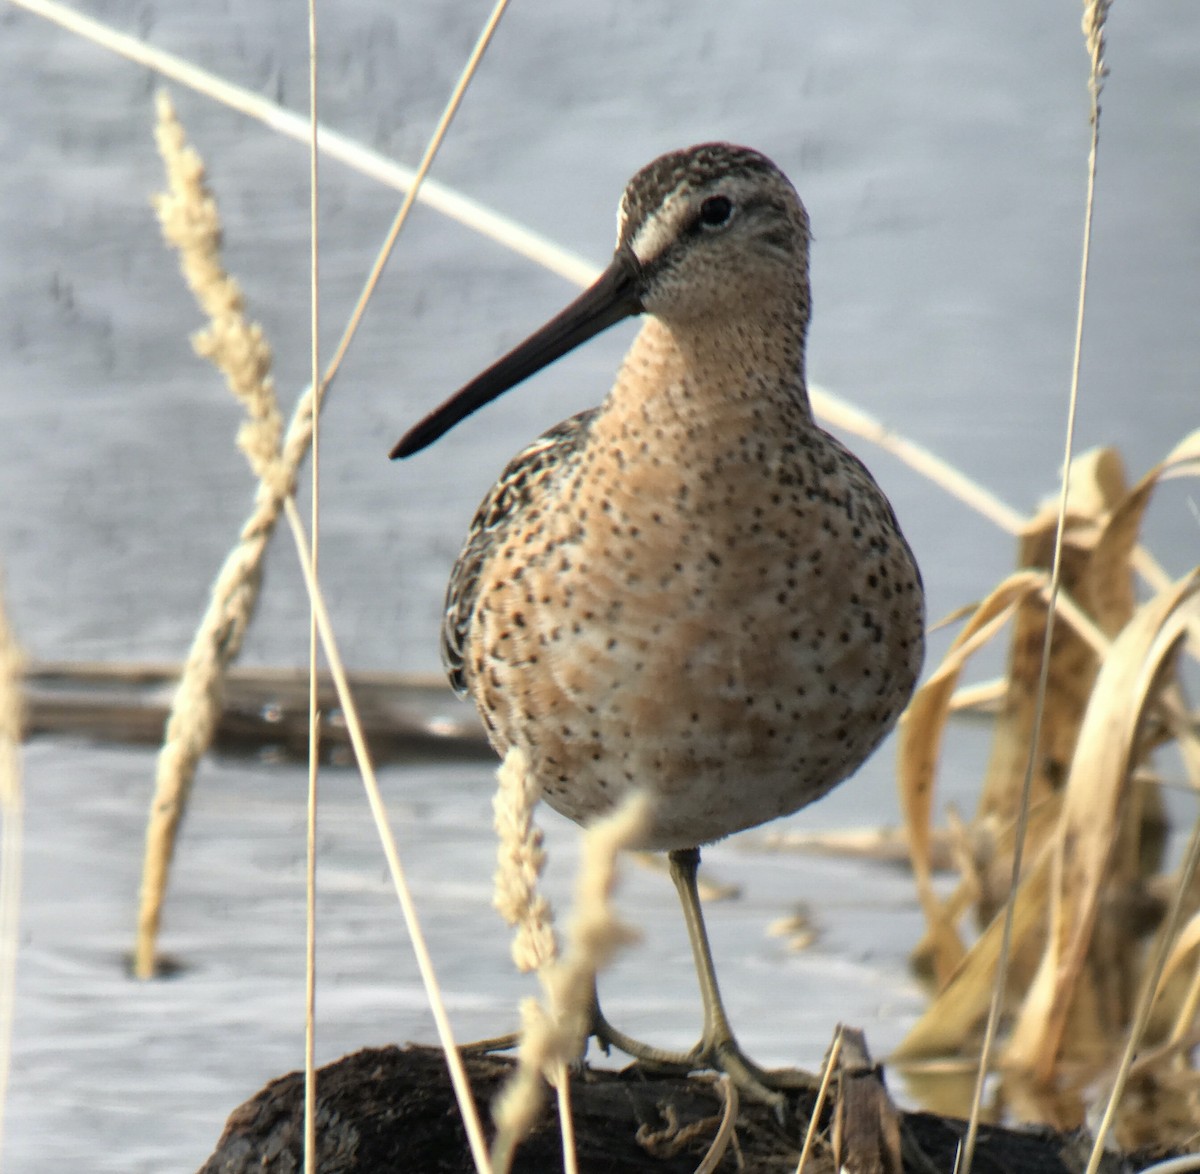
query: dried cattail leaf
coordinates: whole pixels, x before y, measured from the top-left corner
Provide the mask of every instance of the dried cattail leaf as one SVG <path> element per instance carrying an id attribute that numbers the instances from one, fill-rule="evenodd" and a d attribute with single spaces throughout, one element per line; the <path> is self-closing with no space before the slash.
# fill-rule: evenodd
<path id="1" fill-rule="evenodd" d="M 1200 471 L 1196 466 L 1200 465 L 1200 428 L 1181 440 L 1155 470 L 1160 479 L 1168 477 L 1187 475 L 1197 475 Z"/>
<path id="2" fill-rule="evenodd" d="M 1127 479 L 1122 458 L 1117 450 L 1111 447 L 1098 447 L 1078 454 L 1072 461 L 1068 473 L 1068 492 L 1067 509 L 1068 515 L 1082 519 L 1094 519 L 1110 511 L 1127 493 Z M 1056 497 L 1044 509 L 1057 519 L 1059 503 Z"/>
<path id="3" fill-rule="evenodd" d="M 1131 618 L 1136 604 L 1132 559 L 1136 548 L 1146 510 L 1157 484 L 1157 478 L 1151 475 L 1142 479 L 1116 506 L 1104 521 L 1085 576 L 1084 592 L 1078 600 L 1105 634 L 1114 638 Z"/>
<path id="4" fill-rule="evenodd" d="M 1039 743 L 1032 760 L 1031 804 L 1038 804 L 1060 793 L 1075 753 L 1078 735 L 1108 638 L 1120 631 L 1132 616 L 1135 602 L 1132 555 L 1154 481 L 1146 478 L 1130 493 L 1119 456 L 1109 448 L 1081 454 L 1072 464 L 1068 477 L 1068 510 L 1059 588 L 1060 616 L 1050 646 L 1046 693 L 1041 714 Z M 1043 599 L 1026 600 L 1014 624 L 1007 673 L 1008 686 L 997 721 L 987 773 L 976 818 L 1011 822 L 1019 809 L 1030 758 L 1047 621 Z M 1022 534 L 1019 555 L 1021 566 L 1050 568 L 1058 510 L 1047 505 Z M 991 920 L 1006 898 L 1012 858 L 996 855 L 977 914 L 981 924 Z M 1017 959 L 1017 979 L 1028 973 L 1021 959 Z"/>
<path id="5" fill-rule="evenodd" d="M 1114 643 L 1104 663 L 1085 716 L 1067 786 L 1062 822 L 1055 849 L 1049 941 L 1007 1048 L 1006 1062 L 1048 1079 L 1061 1050 L 1069 1012 L 1079 993 L 1079 981 L 1092 940 L 1102 891 L 1112 879 L 1111 869 L 1133 768 L 1139 758 L 1139 738 L 1144 710 L 1161 685 L 1188 623 L 1191 602 L 1200 584 L 1200 574 L 1194 573 L 1144 605 Z M 1075 1030 L 1073 1042 L 1086 1034 Z"/>
<path id="6" fill-rule="evenodd" d="M 1045 576 L 1023 571 L 1005 580 L 979 605 L 971 619 L 956 638 L 942 663 L 916 693 L 899 724 L 898 775 L 901 802 L 911 847 L 912 864 L 929 934 L 937 940 L 935 971 L 947 976 L 961 958 L 963 948 L 952 925 L 946 921 L 941 903 L 933 891 L 931 818 L 935 774 L 944 728 L 959 675 L 966 660 L 996 634 L 1020 602 L 1040 588 Z"/>
<path id="7" fill-rule="evenodd" d="M 975 943 L 934 1000 L 890 1057 L 892 1064 L 928 1057 L 956 1055 L 967 1047 L 987 1013 L 999 954 L 1003 929 L 1002 918 L 998 916 Z M 1043 926 L 1050 873 L 1051 853 L 1048 844 L 1028 870 L 1016 894 L 1012 940 L 1015 948 Z"/>
<path id="8" fill-rule="evenodd" d="M 1180 929 L 1168 955 L 1155 992 L 1156 1001 L 1162 999 L 1175 979 L 1177 970 L 1190 958 L 1195 968 L 1198 959 L 1190 957 L 1200 944 L 1200 912 L 1196 912 Z M 1181 1037 L 1191 1026 L 1192 1015 L 1188 1015 L 1186 1023 L 1181 1031 L 1178 1023 L 1172 1034 Z M 1189 977 L 1188 986 L 1192 985 Z"/>
<path id="9" fill-rule="evenodd" d="M 986 907 L 995 910 L 994 918 L 999 917 L 1011 886 L 1011 863 L 1015 838 L 1015 825 L 1012 821 L 1001 827 L 995 820 L 977 821 L 963 830 L 962 849 L 971 853 L 969 865 L 963 864 L 963 879 L 944 903 L 944 914 L 947 920 L 955 924 L 972 909 Z M 1051 839 L 1060 817 L 1062 799 L 1058 796 L 1052 796 L 1030 808 L 1027 824 L 1027 844 L 1038 850 Z M 1042 949 L 1041 935 L 1032 934 L 1014 943 L 1009 965 L 1009 989 L 1022 990 L 1036 966 Z M 918 973 L 929 974 L 934 969 L 928 956 L 932 947 L 931 939 L 927 935 L 911 953 L 911 962 Z M 1008 863 L 1008 871 L 1004 873 L 993 863 L 998 860 Z M 1002 897 L 992 886 L 1002 884 Z"/>

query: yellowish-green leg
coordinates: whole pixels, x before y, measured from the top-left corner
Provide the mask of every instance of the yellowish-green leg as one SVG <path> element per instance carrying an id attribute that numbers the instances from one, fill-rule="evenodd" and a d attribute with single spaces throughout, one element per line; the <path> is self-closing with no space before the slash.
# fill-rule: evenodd
<path id="1" fill-rule="evenodd" d="M 689 1072 L 713 1068 L 726 1074 L 744 1095 L 765 1103 L 778 1105 L 783 1101 L 778 1089 L 789 1087 L 812 1087 L 816 1081 L 808 1074 L 795 1070 L 765 1071 L 752 1062 L 741 1050 L 732 1032 L 720 995 L 697 888 L 697 874 L 700 857 L 699 848 L 669 852 L 670 872 L 680 897 L 703 1003 L 704 1025 L 700 1042 L 689 1052 L 677 1052 L 651 1046 L 630 1037 L 610 1026 L 595 1002 L 592 1033 L 604 1048 L 611 1045 L 645 1063 Z"/>

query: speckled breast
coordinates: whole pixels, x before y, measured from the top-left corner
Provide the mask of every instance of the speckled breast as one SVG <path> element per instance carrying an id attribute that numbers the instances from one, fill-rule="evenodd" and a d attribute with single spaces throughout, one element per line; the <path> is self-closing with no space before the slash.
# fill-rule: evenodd
<path id="1" fill-rule="evenodd" d="M 764 437 L 759 409 L 705 429 L 686 419 L 675 429 L 661 427 L 642 410 L 636 422 L 602 410 L 590 423 L 590 434 L 541 495 L 512 514 L 482 570 L 467 640 L 466 677 L 498 751 L 524 747 L 551 806 L 581 824 L 609 809 L 631 788 L 646 788 L 656 813 L 645 846 L 666 849 L 699 845 L 795 811 L 819 797 L 857 768 L 891 727 L 912 692 L 923 658 L 924 605 L 919 573 L 885 497 L 858 459 L 812 423 L 804 404 L 791 428 L 785 419 Z"/>

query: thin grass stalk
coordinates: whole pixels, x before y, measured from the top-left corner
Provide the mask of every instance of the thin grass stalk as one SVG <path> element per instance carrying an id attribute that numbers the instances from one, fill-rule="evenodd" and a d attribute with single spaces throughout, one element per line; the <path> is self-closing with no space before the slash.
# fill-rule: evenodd
<path id="1" fill-rule="evenodd" d="M 564 1174 L 579 1174 L 576 1142 L 571 1101 L 569 1073 L 566 1065 L 561 1063 L 556 1066 L 555 1079 L 556 1097 L 562 1147 Z"/>
<path id="2" fill-rule="evenodd" d="M 1083 28 L 1091 61 L 1088 85 L 1091 100 L 1090 135 L 1077 315 L 1062 465 L 1062 481 L 1056 524 L 1049 596 L 1029 750 L 1018 810 L 1009 897 L 1005 907 L 1003 935 L 966 1135 L 955 1163 L 956 1172 L 970 1174 L 977 1138 L 984 1091 L 999 1023 L 1010 957 L 1016 892 L 1020 881 L 1036 758 L 1041 736 L 1060 581 L 1069 489 L 1069 471 L 1072 465 L 1086 309 L 1098 150 L 1099 98 L 1106 70 L 1103 60 L 1103 26 L 1112 0 L 1084 0 Z"/>
<path id="3" fill-rule="evenodd" d="M 431 137 L 403 200 L 369 274 L 320 386 L 318 405 L 326 388 L 335 376 L 352 340 L 397 239 L 418 197 L 428 173 L 496 29 L 508 5 L 509 0 L 497 0 L 486 23 L 480 33 Z"/>
<path id="4" fill-rule="evenodd" d="M 304 1030 L 304 1174 L 317 1174 L 318 1153 L 317 1136 L 317 1076 L 315 1062 L 316 1005 L 316 920 L 318 776 L 319 758 L 319 716 L 317 708 L 317 640 L 315 619 L 310 617 L 309 759 L 306 816 L 306 916 Z M 317 567 L 312 568 L 315 579 Z"/>
<path id="5" fill-rule="evenodd" d="M 453 1033 L 432 960 L 401 862 L 367 744 L 361 721 L 348 681 L 326 606 L 318 583 L 311 573 L 311 558 L 307 536 L 294 499 L 288 496 L 284 503 L 284 512 L 297 548 L 301 570 L 310 596 L 324 655 L 336 688 L 339 706 L 344 714 L 348 733 L 393 884 L 407 928 L 441 1045 L 443 1049 L 474 1162 L 480 1174 L 492 1174 L 486 1144 L 470 1085 Z"/>
<path id="6" fill-rule="evenodd" d="M 833 1073 L 836 1071 L 844 1036 L 844 1025 L 839 1024 L 835 1032 L 834 1038 L 821 1073 L 821 1078 L 809 1124 L 798 1160 L 795 1174 L 804 1174 L 804 1168 L 813 1146 Z"/>
<path id="7" fill-rule="evenodd" d="M 19 944 L 19 923 L 24 821 L 24 808 L 21 778 L 20 748 L 23 723 L 22 679 L 25 660 L 16 642 L 0 597 L 0 818 L 4 822 L 0 839 L 0 1156 L 2 1160 L 14 1020 L 16 969 Z"/>
<path id="8" fill-rule="evenodd" d="M 315 620 L 310 620 L 310 692 L 309 751 L 306 817 L 306 927 L 305 952 L 304 1053 L 304 1174 L 316 1174 L 318 1153 L 316 1124 L 317 1114 L 317 1079 L 315 1063 L 316 1005 L 316 916 L 317 818 L 319 743 L 319 725 L 316 704 L 316 667 Z"/>
<path id="9" fill-rule="evenodd" d="M 304 1086 L 304 1174 L 317 1174 L 319 1154 L 317 1132 L 317 1078 L 315 1060 L 316 1008 L 316 907 L 318 786 L 320 758 L 318 696 L 319 640 L 315 612 L 310 601 L 309 629 L 308 784 L 306 823 L 306 912 Z M 309 146 L 310 188 L 310 386 L 317 386 L 321 371 L 319 343 L 319 158 L 316 139 L 318 104 L 318 86 L 316 0 L 307 0 L 309 64 L 309 111 L 312 134 Z M 311 575 L 314 582 L 319 581 L 320 493 L 320 431 L 318 415 L 313 422 L 311 465 Z"/>

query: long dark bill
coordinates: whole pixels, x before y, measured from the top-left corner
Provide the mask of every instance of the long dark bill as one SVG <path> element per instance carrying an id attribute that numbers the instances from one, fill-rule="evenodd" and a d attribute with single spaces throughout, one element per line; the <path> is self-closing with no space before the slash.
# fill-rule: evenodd
<path id="1" fill-rule="evenodd" d="M 629 249 L 621 248 L 596 282 L 558 315 L 493 365 L 472 380 L 410 430 L 391 450 L 391 459 L 408 457 L 427 447 L 468 416 L 541 369 L 622 319 L 642 312 L 639 289 L 641 273 L 639 262 Z"/>

